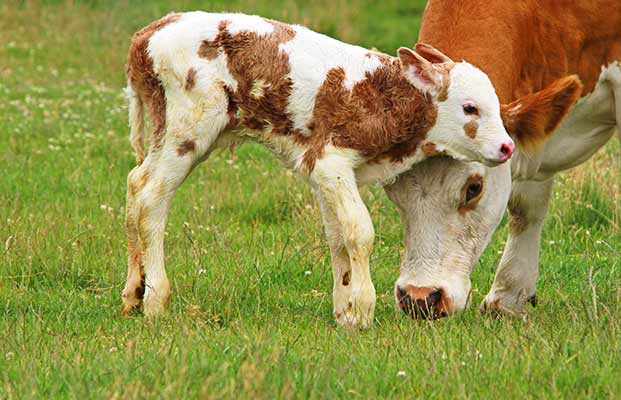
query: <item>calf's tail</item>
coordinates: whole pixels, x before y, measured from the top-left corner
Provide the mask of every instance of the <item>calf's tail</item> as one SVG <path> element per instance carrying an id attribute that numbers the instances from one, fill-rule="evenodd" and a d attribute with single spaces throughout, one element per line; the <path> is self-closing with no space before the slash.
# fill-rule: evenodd
<path id="1" fill-rule="evenodd" d="M 130 83 L 127 84 L 126 93 L 129 104 L 129 119 L 130 135 L 129 137 L 130 143 L 135 153 L 137 165 L 141 165 L 145 158 L 144 121 L 144 104 L 140 96 L 135 92 Z"/>

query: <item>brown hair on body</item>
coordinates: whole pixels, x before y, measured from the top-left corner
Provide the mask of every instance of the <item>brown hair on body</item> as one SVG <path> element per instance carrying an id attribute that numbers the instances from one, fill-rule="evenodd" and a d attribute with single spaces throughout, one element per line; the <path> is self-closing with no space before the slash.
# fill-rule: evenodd
<path id="1" fill-rule="evenodd" d="M 289 77 L 290 67 L 287 55 L 279 50 L 279 45 L 293 39 L 295 32 L 290 26 L 274 21 L 267 21 L 275 27 L 271 33 L 260 35 L 252 31 L 242 31 L 232 36 L 228 30 L 230 21 L 220 21 L 217 35 L 212 41 L 202 41 L 198 54 L 209 60 L 214 59 L 221 52 L 225 54 L 228 69 L 237 83 L 237 90 L 226 89 L 229 99 L 228 113 L 234 110 L 237 121 L 228 124 L 254 130 L 262 130 L 270 126 L 274 133 L 284 135 L 293 134 L 293 124 L 287 110 L 287 106 L 293 83 Z M 262 96 L 253 96 L 251 92 L 258 82 L 262 83 Z"/>
<path id="2" fill-rule="evenodd" d="M 302 164 L 304 172 L 311 173 L 317 159 L 322 157 L 326 145 L 358 150 L 364 158 L 375 161 L 386 159 L 397 162 L 413 154 L 437 119 L 437 108 L 433 103 L 430 95 L 424 94 L 407 81 L 398 59 L 379 53 L 369 53 L 380 59 L 382 65 L 354 85 L 351 91 L 345 87 L 345 71 L 341 66 L 329 70 L 317 94 L 312 117 L 307 126 L 311 133 L 306 135 L 293 127 L 292 119 L 287 109 L 293 86 L 288 55 L 280 50 L 279 45 L 293 39 L 296 33 L 289 25 L 274 21 L 268 21 L 275 27 L 271 33 L 260 35 L 251 31 L 242 31 L 232 36 L 228 30 L 229 21 L 221 21 L 215 39 L 201 43 L 198 55 L 211 60 L 221 53 L 225 53 L 228 70 L 237 82 L 237 90 L 226 89 L 229 100 L 228 110 L 235 113 L 229 126 L 258 130 L 269 128 L 272 134 L 290 136 L 297 143 L 306 147 Z M 263 83 L 260 96 L 256 95 L 257 82 Z"/>
<path id="3" fill-rule="evenodd" d="M 152 140 L 152 147 L 158 147 L 164 132 L 166 121 L 166 99 L 164 89 L 158 76 L 154 70 L 153 61 L 148 52 L 148 45 L 153 34 L 167 25 L 176 21 L 182 16 L 178 13 L 172 13 L 148 25 L 134 34 L 129 50 L 126 71 L 127 78 L 133 89 L 142 101 L 147 105 L 151 121 L 153 131 Z"/>
<path id="4" fill-rule="evenodd" d="M 433 104 L 430 96 L 424 94 L 409 83 L 402 72 L 398 59 L 377 53 L 382 65 L 374 71 L 367 73 L 365 79 L 356 83 L 350 92 L 344 85 L 345 73 L 341 67 L 330 70 L 317 95 L 312 120 L 312 150 L 305 154 L 304 165 L 311 171 L 315 161 L 322 156 L 323 149 L 329 142 L 338 147 L 355 149 L 372 162 L 387 159 L 391 161 L 400 161 L 413 154 L 435 123 L 437 116 L 437 107 Z"/>

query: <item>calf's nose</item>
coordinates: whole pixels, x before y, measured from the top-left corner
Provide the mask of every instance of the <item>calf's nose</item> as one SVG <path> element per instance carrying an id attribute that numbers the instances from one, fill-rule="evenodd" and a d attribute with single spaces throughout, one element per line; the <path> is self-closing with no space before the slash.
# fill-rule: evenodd
<path id="1" fill-rule="evenodd" d="M 499 153 L 499 158 L 501 162 L 507 161 L 512 155 L 514 151 L 515 147 L 515 143 L 503 143 L 500 148 Z"/>
<path id="2" fill-rule="evenodd" d="M 397 300 L 400 308 L 409 316 L 416 319 L 436 319 L 444 317 L 448 315 L 447 302 L 444 295 L 444 291 L 440 288 L 426 287 L 419 287 L 408 285 L 404 288 L 397 286 Z"/>

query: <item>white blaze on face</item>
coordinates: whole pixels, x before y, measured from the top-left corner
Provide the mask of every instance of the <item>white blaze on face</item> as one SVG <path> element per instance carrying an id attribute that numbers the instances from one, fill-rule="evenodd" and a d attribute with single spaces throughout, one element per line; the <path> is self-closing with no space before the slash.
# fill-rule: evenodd
<path id="1" fill-rule="evenodd" d="M 436 124 L 427 135 L 428 140 L 446 149 L 448 154 L 454 158 L 465 161 L 477 161 L 493 166 L 506 161 L 510 156 L 515 145 L 505 129 L 500 114 L 500 106 L 498 98 L 492 84 L 487 75 L 469 63 L 462 62 L 457 64 L 450 70 L 450 82 L 447 99 L 438 103 L 438 115 Z"/>
<path id="2" fill-rule="evenodd" d="M 467 303 L 470 291 L 470 274 L 496 227 L 501 221 L 511 189 L 510 167 L 508 163 L 492 169 L 478 163 L 463 163 L 447 157 L 435 157 L 416 165 L 397 179 L 395 183 L 385 188 L 389 197 L 398 206 L 405 229 L 405 249 L 401 265 L 400 276 L 395 285 L 403 289 L 408 287 L 441 289 L 451 307 L 450 312 L 462 311 Z M 481 183 L 479 196 L 472 182 Z"/>

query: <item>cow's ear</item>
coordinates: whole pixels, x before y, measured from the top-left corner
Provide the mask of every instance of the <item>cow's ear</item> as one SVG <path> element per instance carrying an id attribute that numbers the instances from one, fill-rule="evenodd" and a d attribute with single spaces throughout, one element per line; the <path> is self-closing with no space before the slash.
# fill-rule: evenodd
<path id="1" fill-rule="evenodd" d="M 582 83 L 575 74 L 555 81 L 543 90 L 525 96 L 509 104 L 501 105 L 501 115 L 505 128 L 514 139 L 521 151 L 532 152 L 545 143 L 552 133 L 558 126 L 582 93 Z"/>
<path id="2" fill-rule="evenodd" d="M 410 83 L 420 90 L 427 93 L 434 94 L 438 93 L 445 84 L 445 78 L 446 70 L 441 68 L 434 67 L 434 63 L 415 51 L 405 47 L 398 48 L 398 55 L 402 68 L 403 73 Z"/>

